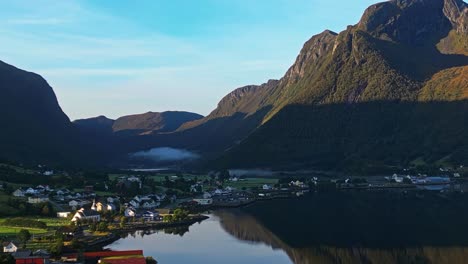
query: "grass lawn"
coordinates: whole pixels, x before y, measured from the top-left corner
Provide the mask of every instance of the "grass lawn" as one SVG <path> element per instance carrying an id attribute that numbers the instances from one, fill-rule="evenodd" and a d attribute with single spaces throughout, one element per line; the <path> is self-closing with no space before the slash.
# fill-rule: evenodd
<path id="1" fill-rule="evenodd" d="M 165 176 L 169 177 L 169 179 L 175 179 L 171 177 L 173 176 L 177 176 L 174 174 L 159 174 L 157 175 L 147 176 L 147 178 L 151 178 L 155 181 L 157 182 L 161 182 L 165 181 Z M 209 177 L 205 175 L 197 175 L 185 174 L 184 173 L 183 178 L 187 180 L 189 179 L 192 180 L 196 178 L 200 181 L 204 181 L 205 179 L 209 179 Z"/>
<path id="2" fill-rule="evenodd" d="M 244 187 L 248 189 L 248 188 L 257 187 L 261 188 L 264 184 L 273 185 L 277 183 L 278 183 L 278 179 L 272 178 L 244 178 L 246 179 L 242 181 L 232 182 L 228 181 L 224 183 L 224 186 L 228 186 L 233 187 L 238 189 L 242 189 Z"/>
<path id="3" fill-rule="evenodd" d="M 94 191 L 97 195 L 102 196 L 113 196 L 116 194 L 112 192 L 100 191 Z M 74 188 L 73 191 L 76 192 L 84 192 L 84 189 L 82 188 Z"/>
<path id="4" fill-rule="evenodd" d="M 150 178 L 151 178 L 156 181 L 160 181 L 158 182 L 164 181 L 166 176 L 168 176 L 171 180 L 171 176 L 176 176 L 176 174 L 174 173 L 159 173 L 152 175 L 148 175 L 145 177 Z M 203 180 L 208 179 L 210 178 L 206 175 L 199 175 L 187 174 L 183 174 L 183 177 L 186 179 L 194 179 L 196 176 L 198 180 Z M 121 174 L 109 174 L 109 178 L 110 180 L 114 180 L 122 176 L 129 176 L 131 175 Z"/>
<path id="5" fill-rule="evenodd" d="M 47 230 L 45 229 L 26 228 L 18 227 L 14 227 L 0 226 L 0 236 L 14 237 L 21 229 L 27 229 L 32 234 L 40 234 L 47 233 Z"/>
<path id="6" fill-rule="evenodd" d="M 46 223 L 48 227 L 57 227 L 67 225 L 71 224 L 70 223 L 70 221 L 64 218 L 42 218 L 32 217 L 28 217 L 28 218 L 40 221 Z"/>

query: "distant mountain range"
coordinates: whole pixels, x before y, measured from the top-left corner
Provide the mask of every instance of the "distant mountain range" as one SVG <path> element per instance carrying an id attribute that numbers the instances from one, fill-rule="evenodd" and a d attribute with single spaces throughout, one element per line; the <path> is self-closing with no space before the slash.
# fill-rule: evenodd
<path id="1" fill-rule="evenodd" d="M 0 100 L 2 104 L 0 120 L 9 127 L 0 132 L 2 147 L 0 157 L 38 162 L 38 157 L 63 158 L 63 151 L 75 148 L 74 144 L 98 149 L 92 157 L 96 160 L 97 154 L 106 156 L 105 163 L 129 153 L 157 147 L 170 147 L 188 149 L 203 155 L 210 166 L 221 168 L 240 167 L 265 167 L 291 169 L 306 168 L 368 170 L 399 166 L 424 166 L 436 164 L 463 164 L 468 162 L 468 46 L 468 5 L 460 0 L 394 0 L 371 6 L 366 10 L 359 23 L 339 33 L 327 30 L 313 37 L 305 43 L 295 62 L 280 80 L 271 80 L 264 84 L 247 86 L 235 90 L 222 99 L 215 110 L 206 117 L 186 112 L 149 113 L 122 117 L 114 121 L 101 116 L 71 123 L 58 105 L 52 90 L 41 77 L 4 64 L 0 68 Z"/>
<path id="2" fill-rule="evenodd" d="M 109 119 L 104 116 L 100 116 L 92 118 L 75 120 L 73 123 L 83 130 L 113 133 L 122 133 L 128 135 L 138 135 L 164 133 L 174 132 L 184 124 L 188 122 L 195 121 L 203 118 L 203 116 L 195 113 L 174 111 L 161 112 L 163 113 L 155 112 L 149 112 L 142 114 L 130 115 L 121 117 L 116 120 Z"/>

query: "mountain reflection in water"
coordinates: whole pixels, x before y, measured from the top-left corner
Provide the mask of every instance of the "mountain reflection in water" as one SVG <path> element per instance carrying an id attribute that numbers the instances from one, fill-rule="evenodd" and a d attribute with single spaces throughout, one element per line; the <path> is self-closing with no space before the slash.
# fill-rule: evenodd
<path id="1" fill-rule="evenodd" d="M 153 231 L 149 230 L 133 232 L 107 247 L 116 250 L 143 249 L 146 255 L 155 257 L 159 263 L 226 264 L 283 264 L 287 263 L 304 264 L 352 264 L 356 263 L 377 264 L 397 263 L 436 264 L 468 263 L 468 194 L 444 194 L 424 192 L 412 193 L 351 193 L 330 193 L 311 195 L 299 199 L 259 202 L 244 208 L 214 211 L 209 219 L 189 227 Z"/>
<path id="2" fill-rule="evenodd" d="M 467 228 L 459 223 L 468 219 L 464 212 L 458 210 L 466 209 L 465 197 L 441 197 L 426 193 L 426 197 L 407 195 L 402 196 L 374 194 L 353 195 L 345 194 L 334 194 L 328 197 L 314 197 L 291 201 L 275 201 L 260 203 L 241 209 L 216 211 L 215 215 L 219 217 L 222 228 L 240 240 L 265 243 L 273 248 L 283 250 L 290 258 L 292 262 L 297 264 L 322 263 L 350 264 L 359 263 L 377 264 L 394 263 L 468 263 Z M 367 233 L 366 235 L 352 239 L 346 236 Z M 428 203 L 425 208 L 416 208 L 421 202 Z M 325 206 L 334 208 L 340 211 L 324 210 Z M 457 212 L 458 220 L 452 218 L 452 212 Z M 385 234 L 394 233 L 387 241 Z M 369 225 L 370 230 L 362 229 L 363 225 Z M 454 229 L 459 231 L 458 236 L 453 236 Z M 426 228 L 426 235 L 421 237 L 421 232 Z M 346 230 L 360 228 L 351 232 L 346 232 Z M 364 198 L 368 202 L 360 204 Z M 401 215 L 391 215 L 398 211 Z M 372 208 L 379 205 L 380 209 Z M 404 220 L 395 223 L 400 218 Z M 452 236 L 454 242 L 450 243 Z"/>

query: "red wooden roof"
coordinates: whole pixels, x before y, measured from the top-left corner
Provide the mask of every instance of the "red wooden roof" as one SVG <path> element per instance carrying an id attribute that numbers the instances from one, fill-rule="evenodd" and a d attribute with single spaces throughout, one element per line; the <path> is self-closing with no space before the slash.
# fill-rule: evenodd
<path id="1" fill-rule="evenodd" d="M 108 257 L 126 256 L 139 255 L 143 255 L 143 250 L 130 250 L 126 251 L 108 251 L 90 252 L 86 252 L 82 254 L 86 258 Z M 68 255 L 64 255 L 71 258 L 73 257 L 77 258 L 77 254 L 72 254 Z"/>
<path id="2" fill-rule="evenodd" d="M 146 264 L 146 261 L 144 257 L 142 256 L 137 257 L 136 255 L 136 257 L 126 258 L 119 259 L 118 257 L 117 259 L 111 258 L 107 258 L 101 259 L 102 262 L 108 264 Z"/>

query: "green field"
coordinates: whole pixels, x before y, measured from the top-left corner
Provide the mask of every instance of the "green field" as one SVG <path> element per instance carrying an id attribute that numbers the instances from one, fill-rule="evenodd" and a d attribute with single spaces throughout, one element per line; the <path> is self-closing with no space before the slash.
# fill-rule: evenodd
<path id="1" fill-rule="evenodd" d="M 43 234 L 49 232 L 51 228 L 67 225 L 70 223 L 67 219 L 55 218 L 50 218 L 24 217 L 27 218 L 44 222 L 47 224 L 48 229 L 44 229 L 25 227 L 15 227 L 5 226 L 3 225 L 4 221 L 8 218 L 1 218 L 0 221 L 0 236 L 5 236 L 9 237 L 16 236 L 17 233 L 22 229 L 27 229 L 32 234 Z"/>
<path id="2" fill-rule="evenodd" d="M 0 236 L 12 237 L 17 235 L 16 234 L 22 229 L 27 229 L 32 234 L 42 234 L 47 233 L 47 230 L 45 229 L 26 228 L 18 227 L 14 227 L 0 226 Z"/>
<path id="3" fill-rule="evenodd" d="M 272 178 L 245 178 L 245 180 L 234 182 L 225 182 L 225 187 L 228 186 L 233 187 L 238 189 L 247 188 L 247 189 L 255 187 L 262 188 L 263 184 L 274 185 L 278 183 L 278 179 Z"/>
<path id="4" fill-rule="evenodd" d="M 112 196 L 116 194 L 112 192 L 102 191 L 94 191 L 97 195 L 102 196 Z M 74 192 L 78 192 L 80 193 L 84 192 L 84 188 L 74 188 L 73 190 Z"/>
<path id="5" fill-rule="evenodd" d="M 146 178 L 156 180 L 154 181 L 160 182 L 165 181 L 165 178 L 166 176 L 172 179 L 171 176 L 176 176 L 176 174 L 174 173 L 157 173 L 159 174 L 150 175 L 146 175 Z M 184 174 L 183 174 L 183 178 L 188 179 L 193 179 L 197 178 L 197 179 L 202 181 L 206 179 L 209 179 L 209 176 L 205 175 Z M 123 174 L 109 174 L 109 178 L 110 180 L 114 180 L 122 176 L 129 176 L 131 175 Z"/>

